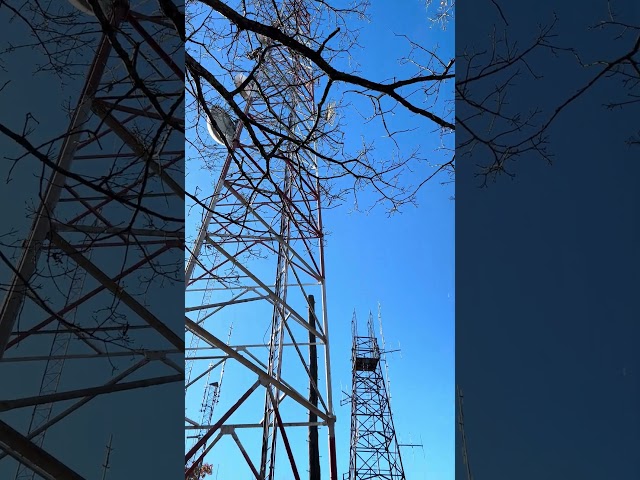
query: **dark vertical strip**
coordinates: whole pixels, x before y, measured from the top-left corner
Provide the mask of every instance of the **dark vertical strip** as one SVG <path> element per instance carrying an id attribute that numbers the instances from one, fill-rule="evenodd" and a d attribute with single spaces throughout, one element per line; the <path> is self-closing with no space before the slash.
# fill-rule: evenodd
<path id="1" fill-rule="evenodd" d="M 313 411 L 309 411 L 309 480 L 320 480 L 320 468 L 318 438 L 318 427 L 313 423 L 317 422 L 317 416 Z M 309 394 L 309 402 L 316 407 L 318 406 L 318 397 L 316 389 L 318 381 L 318 369 L 316 337 L 310 330 L 309 335 L 309 369 L 310 373 Z M 314 329 L 316 328 L 315 311 L 315 300 L 313 295 L 308 295 L 308 318 L 310 326 Z"/>
<path id="2" fill-rule="evenodd" d="M 464 393 L 464 417 L 456 439 L 456 478 L 581 479 L 640 478 L 640 349 L 636 346 L 640 335 L 638 288 L 640 280 L 640 172 L 638 132 L 640 105 L 637 100 L 640 54 L 640 4 L 620 1 L 573 4 L 543 0 L 531 3 L 463 0 L 456 5 L 456 59 L 458 95 L 456 99 L 456 319 L 456 382 Z"/>

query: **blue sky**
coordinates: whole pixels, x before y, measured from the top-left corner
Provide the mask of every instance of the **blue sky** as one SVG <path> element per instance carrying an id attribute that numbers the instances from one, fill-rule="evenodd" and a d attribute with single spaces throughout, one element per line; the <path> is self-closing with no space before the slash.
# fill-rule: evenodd
<path id="1" fill-rule="evenodd" d="M 419 208 L 407 207 L 402 213 L 389 217 L 381 207 L 369 213 L 353 213 L 350 201 L 338 209 L 325 210 L 323 221 L 328 234 L 326 248 L 328 314 L 331 332 L 331 350 L 335 412 L 338 418 L 337 429 L 338 469 L 340 476 L 348 470 L 349 426 L 349 406 L 340 407 L 341 387 L 348 392 L 351 380 L 350 352 L 351 344 L 351 319 L 354 308 L 363 328 L 370 311 L 376 313 L 377 303 L 381 302 L 385 339 L 389 348 L 401 346 L 401 353 L 389 355 L 389 370 L 395 425 L 401 443 L 424 443 L 424 450 L 403 449 L 403 457 L 407 478 L 453 479 L 454 437 L 454 220 L 453 184 L 442 186 L 436 180 L 422 190 L 418 197 Z M 448 59 L 453 55 L 453 26 L 445 32 L 429 26 L 424 5 L 419 1 L 409 1 L 400 6 L 379 2 L 369 9 L 371 22 L 361 24 L 360 44 L 365 48 L 351 52 L 363 76 L 383 80 L 399 74 L 398 55 L 407 51 L 406 41 L 394 35 L 402 33 L 430 47 L 439 44 L 441 56 Z M 432 152 L 439 146 L 440 138 L 432 133 L 432 124 L 399 110 L 392 122 L 399 127 L 420 127 L 403 138 L 402 152 L 419 145 L 433 163 L 444 157 Z M 364 124 L 352 111 L 344 111 L 348 140 L 354 146 L 363 134 L 377 143 L 376 155 L 382 158 L 393 153 L 379 125 Z M 188 146 L 187 189 L 192 192 L 196 184 L 207 192 L 216 178 L 209 172 L 196 173 L 199 168 Z M 225 462 L 212 457 L 209 461 L 220 468 L 220 479 L 234 471 L 235 444 L 228 448 L 221 445 L 216 454 L 217 458 L 224 456 Z M 240 384 L 229 367 L 225 373 L 221 402 L 216 412 L 219 416 L 224 410 L 224 396 Z M 187 237 L 192 236 L 201 215 L 194 210 L 187 218 Z M 320 441 L 324 479 L 328 477 L 325 459 L 325 442 L 322 431 Z M 372 191 L 365 191 L 361 198 L 363 204 L 373 201 Z M 430 168 L 420 164 L 412 182 Z M 287 468 L 283 461 L 278 478 L 287 478 Z M 355 106 L 364 107 L 363 101 L 351 96 Z M 300 444 L 302 459 L 306 453 L 306 444 Z M 189 408 L 199 408 L 193 400 Z M 258 405 L 254 417 L 261 416 Z M 222 328 L 218 335 L 226 338 Z"/>

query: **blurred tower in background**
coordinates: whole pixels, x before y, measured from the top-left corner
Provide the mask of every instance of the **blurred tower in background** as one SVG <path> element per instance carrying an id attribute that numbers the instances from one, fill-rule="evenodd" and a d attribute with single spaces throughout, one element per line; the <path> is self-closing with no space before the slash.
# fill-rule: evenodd
<path id="1" fill-rule="evenodd" d="M 80 444 L 83 452 L 102 451 L 105 446 L 91 438 L 70 436 L 64 423 L 82 416 L 85 405 L 94 406 L 106 394 L 184 381 L 182 323 L 173 312 L 160 310 L 149 303 L 149 293 L 160 284 L 167 288 L 183 281 L 181 265 L 184 254 L 184 218 L 166 213 L 181 210 L 184 203 L 184 72 L 172 57 L 182 43 L 171 20 L 152 2 L 69 0 L 80 12 L 78 19 L 98 41 L 78 103 L 52 169 L 43 169 L 41 196 L 9 288 L 0 307 L 0 369 L 3 378 L 21 378 L 19 382 L 0 381 L 4 416 L 0 422 L 0 461 L 6 463 L 9 455 L 19 462 L 15 480 L 85 478 L 92 474 L 71 463 Z M 103 404 L 105 418 L 116 414 Z M 77 52 L 72 61 L 82 61 L 82 52 Z M 53 437 L 48 446 L 44 436 Z"/>

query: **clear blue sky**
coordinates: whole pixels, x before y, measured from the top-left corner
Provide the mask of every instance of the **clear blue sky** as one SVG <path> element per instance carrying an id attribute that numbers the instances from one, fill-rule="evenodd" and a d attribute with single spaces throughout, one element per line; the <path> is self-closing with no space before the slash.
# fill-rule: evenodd
<path id="1" fill-rule="evenodd" d="M 338 475 L 348 471 L 349 428 L 349 406 L 340 407 L 341 387 L 349 391 L 351 379 L 350 351 L 351 345 L 351 319 L 354 308 L 363 327 L 370 311 L 376 312 L 377 302 L 381 302 L 385 339 L 389 348 L 401 346 L 402 353 L 390 355 L 391 394 L 396 428 L 401 443 L 424 443 L 424 451 L 405 449 L 402 454 L 408 479 L 454 479 L 454 218 L 453 185 L 442 186 L 436 180 L 419 194 L 419 208 L 406 207 L 401 214 L 390 217 L 380 208 L 369 214 L 350 212 L 351 204 L 324 213 L 324 225 L 329 234 L 326 245 L 328 310 L 332 346 L 331 350 L 337 422 Z M 371 23 L 362 23 L 360 43 L 364 48 L 353 52 L 354 59 L 359 63 L 362 75 L 381 80 L 397 75 L 399 52 L 407 52 L 405 41 L 393 35 L 402 33 L 429 47 L 439 44 L 442 56 L 449 59 L 453 54 L 453 25 L 445 32 L 429 26 L 423 2 L 413 0 L 399 5 L 382 2 L 374 3 L 370 9 Z M 399 126 L 420 127 L 403 138 L 403 153 L 418 145 L 426 152 L 434 150 L 441 141 L 428 122 L 403 112 L 397 114 L 393 121 Z M 362 133 L 378 143 L 377 155 L 382 158 L 391 151 L 379 126 L 364 125 L 353 113 L 345 112 L 349 142 L 356 145 Z M 220 468 L 220 478 L 229 477 L 237 468 L 231 459 L 238 459 L 237 449 L 234 445 L 229 448 L 221 446 L 209 461 Z M 198 172 L 198 165 L 192 162 L 187 167 L 187 189 L 192 192 L 197 184 L 207 193 L 216 179 L 206 171 Z M 192 236 L 200 216 L 195 209 L 187 218 L 187 236 Z M 226 370 L 222 397 L 237 384 L 230 370 Z M 320 438 L 323 478 L 327 477 L 324 431 Z M 294 445 L 306 458 L 306 442 Z M 278 478 L 288 478 L 284 461 Z M 187 147 L 187 159 L 194 159 L 193 150 Z M 351 96 L 354 105 L 362 107 L 362 101 Z M 224 397 L 217 409 L 218 416 L 223 412 Z M 371 192 L 364 192 L 363 199 L 371 200 Z M 429 155 L 434 162 L 443 157 Z M 195 401 L 188 407 L 199 408 Z M 259 418 L 261 412 L 256 410 L 254 417 Z M 237 336 L 232 343 L 241 342 Z"/>

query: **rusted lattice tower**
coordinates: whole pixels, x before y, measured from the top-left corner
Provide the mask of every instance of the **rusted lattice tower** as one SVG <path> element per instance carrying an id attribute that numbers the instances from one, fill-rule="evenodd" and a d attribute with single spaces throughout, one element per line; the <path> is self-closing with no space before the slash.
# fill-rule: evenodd
<path id="1" fill-rule="evenodd" d="M 266 133 L 253 124 L 250 135 L 242 121 L 233 122 L 230 117 L 211 105 L 230 111 L 229 105 L 217 95 L 202 115 L 210 120 L 209 131 L 225 149 L 219 157 L 220 175 L 202 213 L 202 220 L 186 266 L 186 309 L 187 343 L 185 440 L 196 430 L 203 436 L 194 444 L 186 440 L 185 478 L 195 478 L 198 471 L 208 465 L 228 466 L 228 475 L 260 479 L 301 478 L 309 470 L 311 479 L 320 480 L 320 456 L 327 460 L 322 473 L 336 480 L 336 464 L 323 245 L 322 190 L 317 159 L 298 144 L 317 125 L 314 98 L 313 66 L 288 48 L 246 30 L 232 51 L 253 50 L 244 61 L 244 70 L 225 72 L 216 77 L 233 91 L 234 76 L 250 73 L 253 77 L 233 99 L 245 115 L 275 131 L 286 133 L 287 138 L 280 142 L 271 141 Z M 253 2 L 260 20 L 304 41 L 308 36 L 310 17 L 301 0 L 284 0 L 275 11 L 273 2 Z M 220 366 L 225 359 L 225 385 L 210 424 L 198 423 L 198 407 L 209 370 Z M 233 340 L 229 346 L 222 339 L 232 321 L 234 326 Z M 197 59 L 215 69 L 204 54 Z M 318 447 L 318 435 L 327 438 Z M 273 153 L 267 160 L 264 156 L 265 149 Z"/>
<path id="2" fill-rule="evenodd" d="M 369 316 L 366 335 L 358 335 L 356 314 L 354 313 L 352 321 L 352 390 L 350 399 L 351 405 L 351 435 L 349 473 L 344 476 L 349 480 L 377 479 L 396 480 L 404 480 L 405 476 L 394 426 L 387 383 L 381 365 L 385 353 L 380 347 L 373 327 L 373 314 Z"/>
<path id="3" fill-rule="evenodd" d="M 169 289 L 183 281 L 184 227 L 182 214 L 184 202 L 184 77 L 181 57 L 174 58 L 183 48 L 175 26 L 154 2 L 73 0 L 68 7 L 82 10 L 81 22 L 96 32 L 95 52 L 51 177 L 43 179 L 42 203 L 37 208 L 10 286 L 0 307 L 0 402 L 2 414 L 0 425 L 0 462 L 9 462 L 8 455 L 19 461 L 16 480 L 82 478 L 95 474 L 95 468 L 73 463 L 75 446 L 82 445 L 85 453 L 94 440 L 91 436 L 75 438 L 64 428 L 67 421 L 77 421 L 86 405 L 93 406 L 104 394 L 125 395 L 122 391 L 184 381 L 182 322 L 173 311 L 152 306 L 148 295 L 160 286 Z M 104 445 L 95 438 L 95 450 L 102 452 Z"/>

